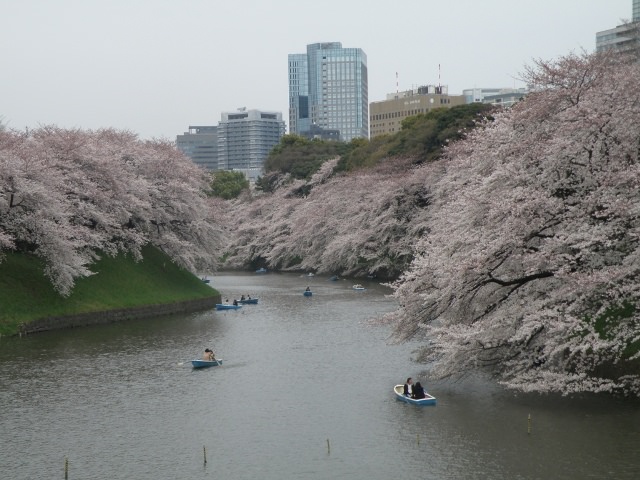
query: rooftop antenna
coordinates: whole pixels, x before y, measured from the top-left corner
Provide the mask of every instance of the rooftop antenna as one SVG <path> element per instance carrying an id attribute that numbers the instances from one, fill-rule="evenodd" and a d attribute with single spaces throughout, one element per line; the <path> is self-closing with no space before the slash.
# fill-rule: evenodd
<path id="1" fill-rule="evenodd" d="M 438 66 L 438 87 L 441 87 L 441 77 L 440 70 L 441 72 L 440 64 Z"/>
<path id="2" fill-rule="evenodd" d="M 398 72 L 396 72 L 396 93 L 399 94 L 399 89 L 398 76 Z"/>

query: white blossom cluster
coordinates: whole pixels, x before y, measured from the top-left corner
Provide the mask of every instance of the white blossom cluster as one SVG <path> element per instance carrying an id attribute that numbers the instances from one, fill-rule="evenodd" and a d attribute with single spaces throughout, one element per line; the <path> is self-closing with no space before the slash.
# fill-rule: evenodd
<path id="1" fill-rule="evenodd" d="M 70 294 L 76 278 L 92 275 L 90 267 L 99 254 L 115 255 L 120 252 L 130 253 L 139 261 L 143 245 L 152 244 L 164 251 L 179 265 L 193 271 L 214 267 L 220 245 L 220 228 L 215 222 L 216 202 L 206 197 L 208 177 L 170 143 L 162 140 L 142 141 L 130 132 L 110 130 L 86 131 L 45 126 L 28 132 L 17 132 L 5 128 L 0 130 L 0 256 L 13 248 L 31 252 L 43 259 L 46 273 L 57 290 L 64 295 Z"/>

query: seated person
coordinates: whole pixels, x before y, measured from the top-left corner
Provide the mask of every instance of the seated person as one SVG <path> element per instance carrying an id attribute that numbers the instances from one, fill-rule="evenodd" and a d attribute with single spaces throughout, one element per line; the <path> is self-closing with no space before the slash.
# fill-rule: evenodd
<path id="1" fill-rule="evenodd" d="M 215 357 L 214 353 L 211 349 L 207 348 L 206 348 L 203 356 L 203 360 L 208 361 L 215 361 Z"/>
<path id="2" fill-rule="evenodd" d="M 412 379 L 413 378 L 409 377 L 404 385 L 404 395 L 407 396 L 411 397 L 412 395 Z"/>
<path id="3" fill-rule="evenodd" d="M 426 397 L 423 387 L 422 387 L 420 382 L 416 382 L 412 389 L 412 398 L 417 399 L 422 399 Z"/>

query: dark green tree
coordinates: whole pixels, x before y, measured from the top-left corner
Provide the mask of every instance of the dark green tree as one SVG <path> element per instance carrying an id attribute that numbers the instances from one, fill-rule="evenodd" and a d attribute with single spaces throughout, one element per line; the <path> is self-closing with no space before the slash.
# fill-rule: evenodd
<path id="1" fill-rule="evenodd" d="M 245 190 L 249 189 L 249 182 L 246 178 L 243 173 L 232 171 L 220 170 L 212 174 L 211 189 L 210 195 L 227 199 L 231 199 L 236 198 Z"/>
<path id="2" fill-rule="evenodd" d="M 342 142 L 331 141 L 315 139 L 311 140 L 297 135 L 284 135 L 279 144 L 273 148 L 264 164 L 264 169 L 267 174 L 277 172 L 285 174 L 289 173 L 294 179 L 308 179 L 316 172 L 325 161 L 343 154 L 349 149 L 349 144 Z"/>

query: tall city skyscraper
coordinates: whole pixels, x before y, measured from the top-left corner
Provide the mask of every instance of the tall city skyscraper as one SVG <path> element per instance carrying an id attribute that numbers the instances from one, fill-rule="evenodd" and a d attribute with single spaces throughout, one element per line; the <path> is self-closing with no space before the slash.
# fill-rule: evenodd
<path id="1" fill-rule="evenodd" d="M 289 132 L 309 137 L 336 138 L 346 142 L 359 137 L 368 138 L 369 133 L 368 96 L 368 75 L 366 54 L 360 48 L 343 48 L 340 42 L 307 44 L 307 54 L 288 54 L 289 78 Z"/>

